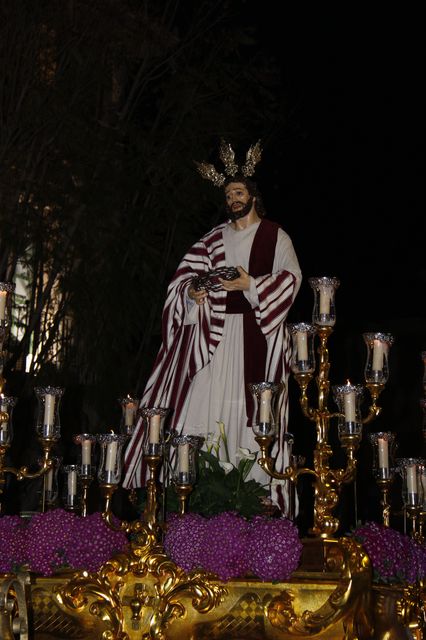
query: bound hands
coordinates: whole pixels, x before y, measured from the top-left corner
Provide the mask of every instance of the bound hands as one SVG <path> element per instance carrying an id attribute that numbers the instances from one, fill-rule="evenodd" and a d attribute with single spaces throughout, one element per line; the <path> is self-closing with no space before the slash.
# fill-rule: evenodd
<path id="1" fill-rule="evenodd" d="M 248 291 L 250 288 L 250 275 L 240 266 L 236 266 L 239 273 L 239 277 L 232 280 L 226 280 L 218 277 L 218 280 L 225 291 L 232 291 L 236 290 L 241 291 Z M 197 290 L 191 286 L 188 290 L 188 296 L 199 305 L 204 304 L 207 298 L 208 292 L 206 289 Z"/>

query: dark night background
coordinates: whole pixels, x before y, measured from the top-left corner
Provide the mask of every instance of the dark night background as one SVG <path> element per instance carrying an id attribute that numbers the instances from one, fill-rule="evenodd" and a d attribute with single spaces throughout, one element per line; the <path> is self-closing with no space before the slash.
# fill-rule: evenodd
<path id="1" fill-rule="evenodd" d="M 390 6 L 330 5 L 250 1 L 150 3 L 103 3 L 68 2 L 64 12 L 51 2 L 4 4 L 3 30 L 24 24 L 51 24 L 45 50 L 61 51 L 55 77 L 36 110 L 29 100 L 29 119 L 38 136 L 50 116 L 64 128 L 52 152 L 47 145 L 44 180 L 22 169 L 18 185 L 15 155 L 4 153 L 2 185 L 3 201 L 10 204 L 9 189 L 40 191 L 42 202 L 60 202 L 56 229 L 75 230 L 84 247 L 77 250 L 76 268 L 61 279 L 61 285 L 73 292 L 69 298 L 74 320 L 72 373 L 52 380 L 52 369 L 41 370 L 39 381 L 67 385 L 63 423 L 68 433 L 105 431 L 118 417 L 117 396 L 132 392 L 141 394 L 159 344 L 160 314 L 168 281 L 187 248 L 224 215 L 218 191 L 196 174 L 194 160 L 217 162 L 217 148 L 221 136 L 232 143 L 241 162 L 249 145 L 262 138 L 263 157 L 256 174 L 269 217 L 281 223 L 292 238 L 305 278 L 288 320 L 310 321 L 314 296 L 307 280 L 312 276 L 336 276 L 341 281 L 336 297 L 337 324 L 329 342 L 332 384 L 362 383 L 365 352 L 362 333 L 370 330 L 388 332 L 396 338 L 390 354 L 390 381 L 378 401 L 384 411 L 368 430 L 396 430 L 402 456 L 419 455 L 424 449 L 422 431 L 423 363 L 420 354 L 426 349 L 424 225 L 424 12 L 421 5 Z M 314 443 L 313 426 L 301 417 L 294 380 L 290 381 L 290 430 L 295 433 L 296 452 L 308 455 Z M 105 50 L 128 63 L 118 104 L 107 102 Z M 24 54 L 11 56 L 4 36 L 3 74 L 6 79 L 16 59 L 24 66 Z M 208 16 L 201 32 L 189 35 L 196 10 Z M 139 46 L 146 56 L 145 81 L 137 86 Z M 4 132 L 13 131 L 15 107 L 3 110 Z M 368 476 L 368 446 L 360 455 L 360 480 Z M 55 237 L 59 260 L 66 260 L 60 233 Z M 154 15 L 152 23 L 137 12 L 146 5 Z M 13 82 L 1 82 L 5 97 L 12 93 Z M 27 144 L 20 152 L 32 168 Z M 102 117 L 92 115 L 97 104 L 103 103 Z M 166 27 L 158 20 L 173 13 Z M 130 101 L 137 87 L 141 99 Z M 12 393 L 23 393 L 16 381 Z M 30 220 L 28 209 L 17 213 Z M 15 225 L 21 219 L 10 209 Z M 71 94 L 78 85 L 82 97 Z"/>
<path id="2" fill-rule="evenodd" d="M 392 333 L 396 339 L 391 353 L 391 374 L 388 387 L 383 394 L 383 413 L 371 430 L 399 430 L 403 455 L 414 455 L 422 445 L 421 432 L 422 415 L 419 400 L 422 396 L 423 363 L 420 355 L 426 344 L 425 307 L 426 278 L 424 244 L 424 66 L 423 11 L 412 8 L 381 9 L 370 6 L 368 11 L 346 7 L 283 8 L 283 16 L 279 16 L 280 8 L 270 3 L 267 10 L 257 14 L 259 31 L 271 52 L 280 61 L 282 85 L 288 107 L 288 116 L 283 127 L 267 140 L 259 179 L 271 217 L 280 221 L 293 239 L 304 275 L 302 287 L 291 313 L 291 320 L 309 320 L 314 297 L 307 278 L 322 275 L 337 276 L 341 283 L 336 295 L 337 323 L 330 343 L 331 377 L 337 376 L 332 364 L 340 367 L 338 383 L 350 377 L 353 382 L 362 383 L 362 370 L 365 357 L 362 332 L 376 330 Z"/>

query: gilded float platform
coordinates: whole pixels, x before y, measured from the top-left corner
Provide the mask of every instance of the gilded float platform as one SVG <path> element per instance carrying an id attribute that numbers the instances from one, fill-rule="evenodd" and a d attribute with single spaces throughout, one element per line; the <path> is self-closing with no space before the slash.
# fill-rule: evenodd
<path id="1" fill-rule="evenodd" d="M 378 589 L 372 585 L 370 562 L 360 545 L 350 538 L 335 540 L 305 540 L 300 569 L 287 582 L 274 583 L 245 578 L 222 583 L 204 571 L 184 572 L 167 557 L 154 532 L 141 529 L 128 553 L 115 556 L 95 574 L 81 572 L 42 577 L 29 574 L 25 577 L 3 576 L 0 586 L 3 599 L 0 608 L 0 633 L 2 640 L 22 639 L 47 640 L 61 639 L 148 640 L 286 640 L 292 638 L 324 638 L 328 640 L 399 639 L 419 638 L 425 611 L 421 586 Z M 25 593 L 26 612 L 21 593 Z"/>

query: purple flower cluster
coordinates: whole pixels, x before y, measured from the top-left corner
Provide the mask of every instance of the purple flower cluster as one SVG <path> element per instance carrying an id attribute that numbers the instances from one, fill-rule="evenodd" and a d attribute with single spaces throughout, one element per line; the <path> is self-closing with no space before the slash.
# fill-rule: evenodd
<path id="1" fill-rule="evenodd" d="M 206 526 L 206 519 L 202 516 L 196 513 L 189 513 L 182 517 L 175 513 L 170 513 L 168 518 L 167 527 L 167 531 L 164 541 L 164 547 L 166 552 L 174 562 L 186 571 L 190 571 L 201 566 Z"/>
<path id="2" fill-rule="evenodd" d="M 173 561 L 187 571 L 198 568 L 214 573 L 223 581 L 252 574 L 264 581 L 287 580 L 299 564 L 302 548 L 302 544 L 299 538 L 297 527 L 287 518 L 271 518 L 264 516 L 256 516 L 250 522 L 238 513 L 228 511 L 208 518 L 191 513 L 180 516 L 172 514 L 168 523 L 164 542 L 165 550 Z"/>
<path id="3" fill-rule="evenodd" d="M 25 550 L 23 520 L 18 516 L 6 516 L 0 517 L 0 573 L 7 573 L 13 571 L 15 567 L 18 567 L 25 563 Z"/>
<path id="4" fill-rule="evenodd" d="M 128 542 L 125 532 L 116 532 L 109 528 L 99 512 L 86 517 L 81 517 L 61 509 L 57 509 L 34 515 L 29 522 L 24 521 L 18 516 L 0 516 L 0 572 L 10 572 L 23 565 L 27 565 L 31 571 L 47 576 L 62 568 L 83 569 L 95 571 L 116 552 L 123 550 Z"/>
<path id="5" fill-rule="evenodd" d="M 26 560 L 32 571 L 45 575 L 51 575 L 54 571 L 67 565 L 66 551 L 71 546 L 72 540 L 72 531 L 74 522 L 76 515 L 61 509 L 57 509 L 43 513 L 38 513 L 34 515 L 28 523 L 28 527 L 25 533 L 26 543 Z"/>
<path id="6" fill-rule="evenodd" d="M 203 568 L 218 575 L 224 582 L 234 577 L 243 576 L 250 571 L 249 556 L 245 551 L 250 548 L 250 523 L 236 512 L 223 512 L 207 519 L 205 528 L 206 532 L 201 559 Z"/>
<path id="7" fill-rule="evenodd" d="M 299 563 L 303 546 L 299 538 L 298 531 L 292 521 L 286 518 L 266 518 L 262 516 L 255 516 L 250 525 L 250 563 L 251 571 L 261 579 L 265 581 L 275 581 L 288 579 L 293 571 L 295 571 Z"/>
<path id="8" fill-rule="evenodd" d="M 101 513 L 96 512 L 86 517 L 76 517 L 73 528 L 73 544 L 68 547 L 66 553 L 68 562 L 70 566 L 76 569 L 85 569 L 90 572 L 94 572 L 98 570 L 102 564 L 108 560 L 116 553 L 122 551 L 128 542 L 127 535 L 121 531 L 115 531 L 108 527 L 102 517 Z"/>
<path id="9" fill-rule="evenodd" d="M 374 573 L 374 579 L 378 582 L 394 582 L 413 583 L 417 580 L 424 579 L 426 575 L 426 548 L 411 537 L 403 534 L 389 527 L 373 522 L 368 522 L 355 530 L 353 535 L 363 546 L 370 560 Z"/>

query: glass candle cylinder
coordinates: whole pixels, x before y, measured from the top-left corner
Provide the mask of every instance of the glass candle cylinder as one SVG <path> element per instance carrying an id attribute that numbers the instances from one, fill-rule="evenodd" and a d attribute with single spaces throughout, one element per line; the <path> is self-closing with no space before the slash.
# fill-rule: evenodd
<path id="1" fill-rule="evenodd" d="M 137 416 L 137 412 L 139 404 L 139 399 L 128 395 L 124 398 L 119 399 L 120 404 L 122 408 L 122 415 L 120 425 L 120 432 L 128 436 L 132 436 L 136 425 Z"/>
<path id="2" fill-rule="evenodd" d="M 11 444 L 13 437 L 13 432 L 12 417 L 13 409 L 16 404 L 17 398 L 13 397 L 8 397 L 1 394 L 0 397 L 0 409 L 5 419 L 7 413 L 7 419 L 0 420 L 0 446 L 8 446 Z"/>
<path id="3" fill-rule="evenodd" d="M 181 485 L 193 485 L 196 480 L 196 455 L 205 439 L 197 436 L 183 435 L 175 435 L 172 439 L 171 443 L 174 448 L 174 453 L 172 456 L 172 478 L 175 483 Z"/>
<path id="4" fill-rule="evenodd" d="M 362 422 L 360 406 L 364 391 L 363 385 L 353 385 L 349 382 L 344 385 L 338 385 L 333 387 L 334 399 L 339 409 L 338 428 L 339 436 L 350 435 L 357 435 L 361 436 L 362 432 Z"/>
<path id="5" fill-rule="evenodd" d="M 58 489 L 58 475 L 59 471 L 62 461 L 62 457 L 58 456 L 53 456 L 51 459 L 53 464 L 47 473 L 43 476 L 44 480 L 43 484 L 45 500 L 47 505 L 52 506 L 57 502 L 59 490 Z M 38 462 L 41 467 L 44 461 L 41 457 Z"/>
<path id="6" fill-rule="evenodd" d="M 69 464 L 62 467 L 64 474 L 65 474 L 63 488 L 63 498 L 64 508 L 70 510 L 76 510 L 80 507 L 81 499 L 79 481 L 79 466 L 75 464 Z"/>
<path id="7" fill-rule="evenodd" d="M 80 468 L 80 476 L 87 479 L 89 478 L 93 478 L 95 473 L 95 467 L 94 460 L 95 446 L 98 438 L 94 435 L 83 433 L 74 436 L 73 439 L 74 443 L 80 445 L 80 452 L 79 456 Z"/>
<path id="8" fill-rule="evenodd" d="M 412 507 L 421 507 L 423 504 L 423 487 L 421 479 L 425 463 L 425 460 L 421 458 L 401 458 L 396 460 L 398 472 L 402 478 L 402 494 L 404 505 Z"/>
<path id="9" fill-rule="evenodd" d="M 297 323 L 293 324 L 287 324 L 292 337 L 292 347 L 291 368 L 294 373 L 313 373 L 315 369 L 314 338 L 316 331 L 315 327 L 313 325 L 305 323 Z"/>
<path id="10" fill-rule="evenodd" d="M 426 461 L 424 461 L 419 465 L 420 469 L 420 480 L 422 489 L 423 499 L 422 510 L 425 511 L 426 509 Z"/>
<path id="11" fill-rule="evenodd" d="M 144 407 L 139 410 L 139 414 L 143 420 L 144 438 L 144 454 L 153 456 L 162 455 L 164 439 L 164 422 L 169 412 L 169 408 L 155 407 Z"/>
<path id="12" fill-rule="evenodd" d="M 379 383 L 383 384 L 388 381 L 389 373 L 389 367 L 388 362 L 389 350 L 394 340 L 392 335 L 376 332 L 378 333 L 364 333 L 363 336 L 367 349 L 367 355 L 365 367 L 365 381 L 368 383 Z"/>
<path id="13" fill-rule="evenodd" d="M 335 277 L 315 277 L 313 278 L 309 278 L 309 282 L 314 292 L 314 304 L 312 320 L 314 325 L 323 326 L 334 326 L 336 321 L 335 302 L 335 292 L 341 282 Z"/>
<path id="14" fill-rule="evenodd" d="M 57 440 L 60 436 L 60 426 L 59 409 L 60 401 L 64 391 L 63 388 L 47 386 L 48 387 L 36 387 L 35 392 L 38 402 L 36 421 L 36 430 L 39 436 L 44 439 L 52 439 Z"/>
<path id="15" fill-rule="evenodd" d="M 98 470 L 98 480 L 100 484 L 117 484 L 120 482 L 122 470 L 122 452 L 123 446 L 127 440 L 127 436 L 123 434 L 107 433 L 109 434 L 101 434 L 97 435 L 97 440 L 100 446 L 100 460 Z"/>
<path id="16" fill-rule="evenodd" d="M 15 289 L 15 284 L 8 282 L 0 282 L 0 326 L 5 327 L 10 327 L 11 306 L 12 300 L 12 295 Z"/>
<path id="17" fill-rule="evenodd" d="M 279 404 L 281 393 L 284 389 L 283 383 L 275 383 L 266 381 L 258 383 L 249 383 L 248 385 L 253 397 L 254 406 L 252 426 L 255 435 L 260 436 L 264 436 L 275 435 L 278 422 L 279 408 Z"/>
<path id="18" fill-rule="evenodd" d="M 385 480 L 393 477 L 395 470 L 395 455 L 397 444 L 396 445 L 395 434 L 392 432 L 377 432 L 369 434 L 369 440 L 373 448 L 373 474 L 377 480 Z"/>

